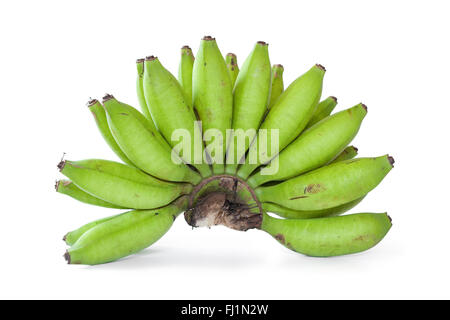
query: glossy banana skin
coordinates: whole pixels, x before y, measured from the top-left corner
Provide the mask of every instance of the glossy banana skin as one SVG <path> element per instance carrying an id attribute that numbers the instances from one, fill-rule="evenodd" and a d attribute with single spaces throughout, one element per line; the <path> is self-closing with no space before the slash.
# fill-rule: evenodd
<path id="1" fill-rule="evenodd" d="M 284 90 L 284 84 L 283 79 L 284 67 L 280 64 L 275 64 L 277 65 L 273 65 L 272 69 L 271 78 L 271 89 L 270 100 L 268 105 L 268 109 L 271 109 L 274 105 L 277 100 Z"/>
<path id="2" fill-rule="evenodd" d="M 64 194 L 69 196 L 81 202 L 93 205 L 109 208 L 124 209 L 124 207 L 118 206 L 108 202 L 95 197 L 90 194 L 85 192 L 75 185 L 72 181 L 63 179 L 65 180 L 60 180 L 56 182 L 55 188 L 58 193 Z"/>
<path id="3" fill-rule="evenodd" d="M 318 104 L 316 110 L 315 110 L 313 115 L 305 128 L 305 130 L 311 127 L 323 119 L 329 116 L 336 106 L 337 104 L 337 98 L 332 96 L 330 96 Z"/>
<path id="4" fill-rule="evenodd" d="M 73 235 L 67 234 L 66 241 L 70 237 L 70 242 L 76 241 L 71 248 L 67 250 L 65 257 L 69 264 L 82 264 L 93 265 L 105 263 L 113 261 L 137 252 L 149 246 L 158 240 L 169 230 L 178 214 L 185 210 L 187 206 L 187 200 L 182 203 L 177 203 L 162 208 L 151 210 L 142 210 L 130 211 L 111 218 L 103 219 L 84 227 L 84 231 L 78 239 L 75 237 L 82 232 Z"/>
<path id="5" fill-rule="evenodd" d="M 203 177 L 207 177 L 212 174 L 210 166 L 202 160 L 203 151 L 203 147 L 201 135 L 201 128 L 197 125 L 194 111 L 188 104 L 183 89 L 177 80 L 168 70 L 163 67 L 158 58 L 152 56 L 147 58 L 145 62 L 144 85 L 145 98 L 154 122 L 159 130 L 171 147 L 176 147 L 181 141 L 172 141 L 172 135 L 176 130 L 183 129 L 189 133 L 191 154 L 190 157 L 183 155 L 181 157 L 186 163 L 193 164 L 199 171 Z M 195 163 L 194 155 L 197 151 L 200 163 Z M 194 149 L 196 145 L 199 146 L 199 150 Z M 195 137 L 199 138 L 195 144 Z"/>
<path id="6" fill-rule="evenodd" d="M 341 216 L 312 219 L 277 219 L 264 214 L 261 229 L 267 232 L 285 246 L 293 251 L 310 256 L 319 257 L 326 257 L 350 254 L 364 251 L 370 249 L 382 240 L 392 226 L 389 216 L 385 213 L 360 213 Z"/>
<path id="7" fill-rule="evenodd" d="M 98 128 L 101 134 L 107 143 L 110 147 L 122 161 L 129 165 L 134 166 L 134 165 L 120 148 L 116 142 L 112 134 L 108 125 L 106 113 L 103 107 L 98 100 L 94 99 L 87 104 L 94 118 Z"/>
<path id="8" fill-rule="evenodd" d="M 260 128 L 261 129 L 275 129 L 279 130 L 279 152 L 283 149 L 299 135 L 309 121 L 316 107 L 321 95 L 323 78 L 325 73 L 324 66 L 316 65 L 297 79 L 280 95 L 275 104 L 270 110 Z M 251 173 L 262 163 L 261 158 L 269 158 L 266 163 L 277 154 L 267 154 L 258 152 L 259 155 L 257 164 L 252 164 L 246 163 L 241 166 L 237 173 L 239 177 L 246 180 Z M 268 153 L 272 148 L 271 135 L 268 133 L 267 146 Z M 258 148 L 257 144 L 253 143 L 249 149 L 251 152 Z M 258 134 L 258 141 L 262 139 L 260 134 Z"/>
<path id="9" fill-rule="evenodd" d="M 226 172 L 230 174 L 234 174 L 238 166 L 238 161 L 243 157 L 249 145 L 254 138 L 257 130 L 266 111 L 270 92 L 271 80 L 271 67 L 268 50 L 268 45 L 264 42 L 259 42 L 255 44 L 254 48 L 243 64 L 235 83 L 233 94 L 233 117 L 232 128 L 234 132 L 233 140 L 239 136 L 239 130 L 247 131 L 248 130 L 254 130 L 254 134 L 245 139 L 245 150 L 238 151 L 238 144 L 236 140 L 229 148 L 233 148 L 232 153 L 230 149 L 227 152 L 227 161 Z"/>
<path id="10" fill-rule="evenodd" d="M 137 71 L 136 88 L 137 95 L 138 99 L 142 112 L 146 118 L 150 121 L 152 121 L 152 117 L 149 111 L 145 98 L 143 84 L 144 86 L 144 63 L 145 59 L 138 59 L 136 62 Z"/>
<path id="11" fill-rule="evenodd" d="M 253 188 L 270 181 L 282 181 L 322 166 L 333 160 L 353 139 L 358 132 L 362 122 L 367 113 L 367 108 L 362 104 L 359 105 L 337 113 L 324 119 L 309 129 L 304 132 L 286 148 L 275 159 L 279 161 L 279 166 L 278 170 L 275 174 L 265 175 L 260 172 L 255 173 L 248 181 Z"/>
<path id="12" fill-rule="evenodd" d="M 223 153 L 220 163 L 213 164 L 213 172 L 221 175 L 224 171 L 224 161 L 226 152 L 226 148 L 228 144 L 226 138 L 226 130 L 231 128 L 233 111 L 233 100 L 231 79 L 228 73 L 227 66 L 214 38 L 206 36 L 202 39 L 200 45 L 194 64 L 193 71 L 193 97 L 194 107 L 197 112 L 202 123 L 202 129 L 204 134 L 208 129 L 215 129 L 220 131 L 223 137 L 218 144 Z M 216 155 L 211 150 L 207 148 L 208 152 L 212 156 Z"/>
<path id="13" fill-rule="evenodd" d="M 334 159 L 329 163 L 335 163 L 341 161 L 343 161 L 355 158 L 356 157 L 358 153 L 358 149 L 356 147 L 352 146 L 348 146 Z"/>
<path id="14" fill-rule="evenodd" d="M 180 196 L 180 195 L 187 194 L 192 190 L 192 185 L 184 183 L 170 183 L 158 180 L 145 174 L 138 169 L 121 164 L 105 160 L 91 159 L 90 160 L 74 161 L 62 161 L 58 166 L 62 174 L 69 178 L 83 191 L 95 197 L 124 208 L 143 209 L 150 209 L 164 206 Z"/>
<path id="15" fill-rule="evenodd" d="M 260 201 L 265 202 L 272 202 L 291 209 L 298 210 L 320 210 L 338 206 L 364 196 L 378 185 L 392 168 L 394 162 L 392 157 L 386 155 L 381 157 L 371 158 L 358 158 L 331 164 L 273 186 L 259 187 L 255 191 Z"/>
<path id="16" fill-rule="evenodd" d="M 239 69 L 236 55 L 233 53 L 228 53 L 225 58 L 225 60 L 230 77 L 231 81 L 232 88 L 234 88 L 235 83 L 239 73 Z"/>
<path id="17" fill-rule="evenodd" d="M 115 98 L 108 97 L 104 104 L 107 115 L 109 126 L 116 141 L 128 158 L 132 160 L 134 164 L 142 170 L 158 178 L 169 181 L 189 182 L 194 184 L 198 183 L 201 179 L 200 175 L 193 171 L 185 163 L 175 163 L 172 159 L 172 152 L 171 147 L 167 144 L 156 130 L 152 128 L 152 124 L 133 108 L 119 102 Z"/>
<path id="18" fill-rule="evenodd" d="M 269 202 L 265 203 L 262 203 L 262 206 L 265 211 L 274 213 L 281 217 L 289 219 L 308 219 L 325 217 L 339 215 L 353 208 L 363 200 L 365 196 L 362 197 L 339 206 L 320 210 L 307 210 L 303 211 L 290 209 L 274 203 Z"/>
<path id="19" fill-rule="evenodd" d="M 181 58 L 178 71 L 178 80 L 185 94 L 186 98 L 186 102 L 192 109 L 192 79 L 193 67 L 195 59 L 192 51 L 189 46 L 183 46 L 181 50 Z"/>

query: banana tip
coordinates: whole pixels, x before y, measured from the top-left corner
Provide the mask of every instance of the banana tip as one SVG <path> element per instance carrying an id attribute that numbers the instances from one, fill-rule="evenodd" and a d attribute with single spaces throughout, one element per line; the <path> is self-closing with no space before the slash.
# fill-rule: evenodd
<path id="1" fill-rule="evenodd" d="M 136 64 L 139 64 L 144 63 L 145 59 L 146 58 L 140 58 L 136 60 Z"/>
<path id="2" fill-rule="evenodd" d="M 60 180 L 56 180 L 55 183 L 55 190 L 58 191 L 59 185 L 61 181 Z"/>
<path id="3" fill-rule="evenodd" d="M 361 103 L 361 106 L 365 109 L 366 113 L 368 110 L 367 106 L 365 104 Z"/>
<path id="4" fill-rule="evenodd" d="M 207 35 L 206 37 L 205 35 L 202 39 L 202 40 L 207 41 L 213 41 L 216 39 L 214 37 Z"/>
<path id="5" fill-rule="evenodd" d="M 114 96 L 110 94 L 105 94 L 102 99 L 103 104 L 104 103 L 110 100 L 114 99 Z"/>
<path id="6" fill-rule="evenodd" d="M 86 107 L 90 107 L 98 103 L 98 100 L 94 98 L 89 98 L 89 99 L 86 105 L 88 106 Z"/>
<path id="7" fill-rule="evenodd" d="M 272 67 L 279 69 L 284 70 L 284 68 L 282 64 L 276 64 Z"/>
<path id="8" fill-rule="evenodd" d="M 393 167 L 393 166 L 395 162 L 394 158 L 393 157 L 388 155 L 387 158 L 392 167 Z"/>
<path id="9" fill-rule="evenodd" d="M 69 252 L 66 250 L 65 254 L 63 256 L 64 258 L 67 262 L 69 265 L 71 262 L 71 260 Z"/>
<path id="10" fill-rule="evenodd" d="M 66 242 L 67 236 L 67 234 L 65 234 L 62 239 L 65 243 Z"/>
<path id="11" fill-rule="evenodd" d="M 153 61 L 159 59 L 155 56 L 151 55 L 152 56 L 147 56 L 145 59 L 145 61 Z"/>
<path id="12" fill-rule="evenodd" d="M 62 171 L 66 163 L 66 160 L 62 160 L 58 163 L 57 168 L 61 171 Z"/>
<path id="13" fill-rule="evenodd" d="M 337 103 L 337 98 L 334 96 L 330 96 L 330 99 L 334 100 L 335 103 Z"/>
<path id="14" fill-rule="evenodd" d="M 320 64 L 316 64 L 316 67 L 325 72 L 326 72 L 326 68 L 322 65 Z"/>
<path id="15" fill-rule="evenodd" d="M 269 46 L 267 45 L 269 44 L 264 41 L 257 41 L 257 44 L 263 46 Z"/>
<path id="16" fill-rule="evenodd" d="M 354 151 L 357 152 L 358 152 L 358 148 L 354 146 L 351 146 L 351 149 L 352 147 Z"/>

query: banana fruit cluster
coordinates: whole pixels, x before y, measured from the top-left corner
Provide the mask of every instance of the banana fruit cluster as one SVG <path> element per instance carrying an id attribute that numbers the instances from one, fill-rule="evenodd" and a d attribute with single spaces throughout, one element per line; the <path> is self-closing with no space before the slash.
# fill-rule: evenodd
<path id="1" fill-rule="evenodd" d="M 257 229 L 267 232 L 288 249 L 310 256 L 336 256 L 364 251 L 379 243 L 391 228 L 391 220 L 386 213 L 359 213 L 339 216 L 355 206 L 380 183 L 393 167 L 394 159 L 387 155 L 370 158 L 356 158 L 358 149 L 349 145 L 358 132 L 368 108 L 362 103 L 333 114 L 337 101 L 336 97 L 321 98 L 325 68 L 317 63 L 284 89 L 282 64 L 270 65 L 268 43 L 258 41 L 240 69 L 233 53 L 223 56 L 214 38 L 206 36 L 201 41 L 196 58 L 189 47 L 183 46 L 177 78 L 169 72 L 155 55 L 137 61 L 136 89 L 141 111 L 106 94 L 101 101 L 90 100 L 88 106 L 102 136 L 122 162 L 94 159 L 76 161 L 62 160 L 57 166 L 66 179 L 57 181 L 55 190 L 85 203 L 115 209 L 132 209 L 130 211 L 92 222 L 66 234 L 64 240 L 70 247 L 64 255 L 68 263 L 94 265 L 113 261 L 148 247 L 164 235 L 183 211 L 188 224 L 194 227 L 222 224 L 237 230 Z M 177 135 L 181 130 L 189 136 L 187 140 Z M 208 133 L 214 130 L 222 139 Z M 272 217 L 268 212 L 275 213 L 279 218 Z"/>

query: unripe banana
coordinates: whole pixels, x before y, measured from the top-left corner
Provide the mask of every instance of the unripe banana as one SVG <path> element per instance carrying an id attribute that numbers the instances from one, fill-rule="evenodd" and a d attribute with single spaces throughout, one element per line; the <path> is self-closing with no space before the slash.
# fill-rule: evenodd
<path id="1" fill-rule="evenodd" d="M 138 59 L 136 62 L 137 71 L 136 88 L 139 104 L 144 115 L 149 121 L 153 121 L 146 102 L 145 99 L 143 84 L 144 78 L 144 63 L 145 59 Z"/>
<path id="2" fill-rule="evenodd" d="M 110 208 L 124 209 L 123 207 L 110 203 L 95 197 L 85 192 L 75 185 L 72 181 L 68 180 L 58 180 L 55 185 L 56 192 L 67 195 L 79 201 L 89 204 L 103 207 Z"/>
<path id="3" fill-rule="evenodd" d="M 170 205 L 162 208 L 151 210 L 130 211 L 107 220 L 105 220 L 84 232 L 71 248 L 69 248 L 64 256 L 69 264 L 82 264 L 93 265 L 105 263 L 113 261 L 137 252 L 149 246 L 158 240 L 169 230 L 178 214 L 185 210 L 187 206 L 187 199 L 181 204 Z"/>
<path id="4" fill-rule="evenodd" d="M 390 217 L 385 213 L 359 213 L 342 216 L 313 219 L 277 219 L 264 214 L 261 229 L 267 232 L 289 249 L 309 256 L 322 257 L 336 256 L 360 252 L 367 250 L 373 247 L 382 240 L 392 226 Z"/>
<path id="5" fill-rule="evenodd" d="M 194 63 L 193 74 L 193 96 L 194 106 L 202 123 L 203 134 L 205 140 L 205 133 L 210 129 L 219 130 L 222 136 L 217 143 L 217 149 L 222 150 L 222 154 L 215 154 L 211 147 L 207 148 L 208 154 L 217 159 L 216 163 L 213 164 L 213 173 L 220 174 L 224 172 L 224 162 L 227 144 L 226 132 L 231 126 L 233 111 L 233 98 L 231 81 L 226 64 L 214 38 L 207 36 L 201 40 L 199 49 Z"/>
<path id="6" fill-rule="evenodd" d="M 101 134 L 107 143 L 110 147 L 116 154 L 119 158 L 127 164 L 134 166 L 134 165 L 120 148 L 116 142 L 112 134 L 108 125 L 107 118 L 105 111 L 103 107 L 98 100 L 93 99 L 88 102 L 88 106 L 94 118 L 98 128 Z"/>
<path id="7" fill-rule="evenodd" d="M 182 181 L 197 184 L 202 178 L 184 163 L 175 163 L 172 158 L 172 151 L 169 145 L 163 141 L 160 141 L 157 137 L 161 137 L 159 133 L 155 130 L 151 130 L 149 123 L 143 116 L 137 117 L 135 113 L 131 111 L 131 107 L 122 104 L 109 95 L 104 98 L 104 104 L 108 119 L 109 126 L 116 141 L 127 156 L 138 167 L 142 170 L 158 178 L 169 181 Z"/>
<path id="8" fill-rule="evenodd" d="M 334 159 L 330 163 L 330 164 L 355 158 L 356 157 L 358 153 L 358 149 L 356 147 L 352 146 L 348 146 Z"/>
<path id="9" fill-rule="evenodd" d="M 271 181 L 282 181 L 322 166 L 333 160 L 350 142 L 356 135 L 367 112 L 367 107 L 361 103 L 351 108 L 344 110 L 326 118 L 303 133 L 286 148 L 283 150 L 275 160 L 279 161 L 277 173 L 264 175 L 262 171 L 258 172 L 249 178 L 248 183 L 254 188 L 264 183 Z"/>
<path id="10" fill-rule="evenodd" d="M 304 128 L 309 121 L 321 96 L 323 79 L 325 72 L 325 68 L 320 65 L 316 65 L 298 78 L 280 95 L 275 104 L 270 110 L 261 126 L 257 137 L 249 149 L 249 154 L 255 151 L 258 155 L 257 163 L 244 163 L 238 171 L 238 176 L 246 180 L 251 173 L 260 165 L 267 162 L 277 154 L 270 153 L 277 145 L 279 152 L 295 139 Z M 268 129 L 267 136 L 266 150 L 258 150 L 259 143 L 254 143 L 264 140 L 260 129 Z M 271 130 L 278 130 L 278 139 L 272 142 L 272 137 Z"/>
<path id="11" fill-rule="evenodd" d="M 185 94 L 186 98 L 186 102 L 188 106 L 192 108 L 192 77 L 193 67 L 195 59 L 192 51 L 189 46 L 183 46 L 181 49 L 181 58 L 178 71 L 178 80 Z"/>
<path id="12" fill-rule="evenodd" d="M 276 214 L 284 218 L 291 219 L 308 219 L 339 215 L 351 209 L 361 202 L 365 196 L 360 198 L 349 202 L 339 206 L 320 210 L 307 210 L 303 211 L 290 209 L 279 205 L 274 203 L 267 202 L 261 204 L 263 209 L 267 212 L 271 212 Z"/>
<path id="13" fill-rule="evenodd" d="M 271 82 L 271 90 L 270 99 L 268 107 L 268 109 L 271 109 L 277 100 L 284 90 L 283 75 L 284 71 L 284 67 L 280 64 L 275 64 L 277 65 L 273 65 L 272 69 Z"/>
<path id="14" fill-rule="evenodd" d="M 193 109 L 189 107 L 186 101 L 186 97 L 181 86 L 177 80 L 168 70 L 163 67 L 158 58 L 152 56 L 146 58 L 145 65 L 144 86 L 144 90 L 146 101 L 155 123 L 164 137 L 179 155 L 181 150 L 177 147 L 184 145 L 178 141 L 172 141 L 173 134 L 182 130 L 186 130 L 187 136 L 181 137 L 191 140 L 186 144 L 189 148 L 188 153 L 184 152 L 181 157 L 185 162 L 191 164 L 198 169 L 203 177 L 207 177 L 211 175 L 211 169 L 207 163 L 203 161 L 203 147 L 201 130 L 196 121 L 197 120 Z M 197 162 L 195 155 L 197 153 Z"/>
<path id="15" fill-rule="evenodd" d="M 359 158 L 331 164 L 273 186 L 261 187 L 254 190 L 261 202 L 273 202 L 288 208 L 296 210 L 319 210 L 338 206 L 364 196 L 378 185 L 392 168 L 395 160 L 391 157 L 387 155 L 374 158 Z"/>
<path id="16" fill-rule="evenodd" d="M 337 104 L 337 98 L 332 96 L 330 96 L 324 100 L 319 103 L 316 108 L 313 115 L 305 128 L 305 130 L 311 127 L 318 122 L 325 118 L 329 116 L 336 106 Z"/>
<path id="17" fill-rule="evenodd" d="M 67 245 L 71 246 L 87 231 L 102 223 L 113 219 L 120 215 L 125 214 L 123 213 L 121 214 L 112 216 L 96 220 L 86 224 L 79 228 L 75 230 L 68 232 L 63 238 L 63 242 L 64 240 Z"/>
<path id="18" fill-rule="evenodd" d="M 160 207 L 169 203 L 181 195 L 190 193 L 192 189 L 191 184 L 181 183 L 171 183 L 160 181 L 147 175 L 135 168 L 105 160 L 89 159 L 91 160 L 73 161 L 61 161 L 58 166 L 62 174 L 71 179 L 79 188 L 95 197 L 111 203 L 125 208 L 142 209 L 150 209 Z"/>
<path id="19" fill-rule="evenodd" d="M 260 41 L 255 44 L 254 48 L 243 64 L 235 83 L 233 95 L 233 123 L 232 121 L 233 136 L 227 154 L 227 161 L 226 172 L 230 174 L 235 174 L 240 159 L 244 157 L 246 151 L 256 135 L 256 131 L 259 127 L 262 119 L 266 111 L 270 92 L 271 80 L 271 67 L 268 50 L 268 44 L 264 42 Z M 245 143 L 240 147 L 239 140 Z"/>
<path id="20" fill-rule="evenodd" d="M 232 88 L 234 88 L 235 83 L 239 73 L 239 69 L 236 55 L 233 53 L 228 53 L 225 58 L 225 60 L 229 74 L 230 75 Z"/>

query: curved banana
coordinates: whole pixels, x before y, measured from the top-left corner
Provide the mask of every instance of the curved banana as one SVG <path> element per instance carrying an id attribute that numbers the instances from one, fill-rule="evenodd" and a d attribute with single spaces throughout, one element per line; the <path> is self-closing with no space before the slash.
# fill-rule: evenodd
<path id="1" fill-rule="evenodd" d="M 333 96 L 330 96 L 318 104 L 316 109 L 313 115 L 305 128 L 305 130 L 311 127 L 318 122 L 325 118 L 329 116 L 336 106 L 337 104 L 337 98 Z"/>
<path id="2" fill-rule="evenodd" d="M 292 250 L 309 256 L 322 257 L 336 256 L 361 252 L 369 249 L 373 247 L 382 240 L 392 226 L 390 217 L 385 213 L 360 213 L 342 216 L 311 219 L 277 219 L 264 214 L 261 229 L 270 234 L 282 244 Z"/>
<path id="3" fill-rule="evenodd" d="M 195 59 L 192 51 L 189 46 L 183 46 L 181 49 L 181 58 L 178 71 L 178 80 L 185 94 L 186 98 L 186 104 L 192 108 L 192 77 L 193 67 Z"/>
<path id="4" fill-rule="evenodd" d="M 353 139 L 356 135 L 367 112 L 366 106 L 362 104 L 358 105 L 330 116 L 304 132 L 277 156 L 271 161 L 278 161 L 278 169 L 276 173 L 270 174 L 264 174 L 264 171 L 259 171 L 249 178 L 248 183 L 254 188 L 264 183 L 271 181 L 282 181 L 322 166 L 333 160 Z"/>
<path id="5" fill-rule="evenodd" d="M 142 209 L 150 209 L 160 207 L 169 203 L 181 195 L 190 193 L 192 189 L 192 185 L 184 183 L 170 183 L 158 180 L 145 174 L 138 169 L 110 161 L 94 159 L 74 161 L 61 161 L 58 166 L 61 173 L 70 179 L 82 190 L 97 198 L 101 199 L 105 201 L 125 208 Z"/>
<path id="6" fill-rule="evenodd" d="M 169 230 L 177 216 L 187 208 L 187 199 L 181 203 L 172 204 L 165 207 L 152 210 L 148 210 L 130 211 L 101 221 L 89 226 L 84 226 L 85 230 L 64 256 L 69 264 L 82 264 L 93 265 L 105 263 L 113 261 L 137 252 L 149 246 L 158 240 Z"/>
<path id="7" fill-rule="evenodd" d="M 284 84 L 283 79 L 284 67 L 280 64 L 276 64 L 272 66 L 271 85 L 271 90 L 270 99 L 268 107 L 268 109 L 271 109 L 277 100 L 284 90 Z"/>
<path id="8" fill-rule="evenodd" d="M 227 67 L 231 80 L 231 85 L 233 89 L 236 81 L 236 79 L 239 73 L 239 69 L 236 55 L 233 53 L 228 53 L 225 58 L 225 60 Z"/>
<path id="9" fill-rule="evenodd" d="M 291 219 L 307 219 L 316 218 L 339 215 L 351 209 L 361 202 L 365 196 L 362 197 L 339 206 L 320 210 L 307 210 L 303 211 L 290 209 L 271 202 L 262 203 L 262 208 L 267 212 L 271 212 L 276 214 L 284 218 Z"/>
<path id="10" fill-rule="evenodd" d="M 261 126 L 257 137 L 249 149 L 249 155 L 255 152 L 258 156 L 256 161 L 248 162 L 242 165 L 237 174 L 240 178 L 245 179 L 260 165 L 269 161 L 276 155 L 276 151 L 280 152 L 282 150 L 299 135 L 309 121 L 321 96 L 323 79 L 325 72 L 325 68 L 320 65 L 316 65 L 298 78 L 280 95 L 275 104 L 270 110 Z M 278 130 L 278 138 L 272 142 L 272 131 Z M 267 142 L 263 136 L 264 132 L 260 129 L 267 129 Z M 260 150 L 259 146 L 263 140 L 264 148 Z"/>
<path id="11" fill-rule="evenodd" d="M 359 158 L 331 164 L 273 186 L 261 187 L 254 190 L 261 202 L 273 202 L 288 208 L 296 210 L 319 210 L 338 206 L 359 198 L 365 195 L 378 185 L 393 167 L 394 159 L 387 155 L 374 158 Z"/>
<path id="12" fill-rule="evenodd" d="M 125 154 L 121 149 L 115 140 L 112 134 L 108 125 L 106 113 L 103 107 L 97 99 L 93 99 L 88 102 L 88 106 L 94 118 L 98 128 L 100 132 L 104 139 L 116 155 L 124 162 L 129 165 L 134 166 L 132 162 Z"/>
<path id="13" fill-rule="evenodd" d="M 355 158 L 356 157 L 358 153 L 358 149 L 356 147 L 352 146 L 348 146 L 334 159 L 330 162 L 330 164 Z"/>
<path id="14" fill-rule="evenodd" d="M 260 41 L 255 44 L 254 48 L 243 64 L 235 83 L 233 95 L 233 120 L 232 124 L 233 134 L 227 151 L 226 170 L 227 174 L 235 174 L 239 162 L 244 156 L 250 144 L 256 135 L 256 131 L 259 127 L 262 119 L 266 111 L 270 92 L 271 80 L 271 67 L 268 50 L 268 44 L 264 42 Z"/>
<path id="15" fill-rule="evenodd" d="M 233 99 L 231 81 L 226 64 L 214 38 L 207 36 L 201 40 L 199 49 L 194 63 L 193 72 L 193 98 L 194 106 L 202 122 L 203 138 L 208 141 L 207 131 L 211 128 L 210 135 L 214 132 L 223 135 L 216 140 L 211 136 L 212 144 L 207 145 L 208 154 L 214 159 L 213 164 L 213 173 L 220 174 L 224 172 L 224 162 L 226 150 L 228 143 L 226 132 L 231 126 L 233 111 Z M 219 150 L 218 155 L 214 152 Z M 217 146 L 210 146 L 213 144 Z"/>
<path id="16" fill-rule="evenodd" d="M 58 180 L 55 185 L 55 190 L 59 193 L 67 195 L 81 202 L 93 205 L 109 208 L 123 209 L 125 208 L 105 201 L 95 197 L 90 194 L 85 192 L 75 185 L 72 181 L 68 180 Z"/>
<path id="17" fill-rule="evenodd" d="M 194 111 L 189 106 L 186 100 L 186 95 L 176 78 L 166 69 L 162 65 L 157 57 L 152 56 L 146 58 L 145 64 L 144 83 L 144 91 L 146 101 L 153 118 L 154 122 L 164 137 L 173 148 L 177 154 L 184 151 L 180 156 L 185 162 L 193 165 L 200 173 L 203 177 L 207 177 L 211 175 L 211 169 L 207 163 L 203 161 L 203 145 L 202 141 L 201 130 L 196 121 L 197 120 Z M 185 134 L 180 138 L 188 139 L 187 143 L 177 141 L 171 139 L 179 139 L 173 135 L 179 132 Z M 183 146 L 189 150 L 182 150 Z"/>
<path id="18" fill-rule="evenodd" d="M 153 121 L 149 109 L 145 100 L 144 90 L 143 86 L 144 76 L 144 63 L 145 59 L 138 59 L 136 62 L 137 71 L 136 88 L 139 104 L 144 115 L 149 121 Z"/>
<path id="19" fill-rule="evenodd" d="M 104 104 L 108 119 L 109 126 L 116 141 L 127 156 L 138 167 L 142 170 L 158 178 L 169 181 L 174 181 L 189 182 L 195 184 L 199 182 L 202 177 L 192 170 L 175 155 L 172 156 L 172 151 L 170 147 L 156 130 L 152 130 L 150 122 L 140 115 L 140 117 L 136 114 L 137 110 L 132 111 L 132 108 L 119 102 L 109 95 L 104 98 Z"/>

